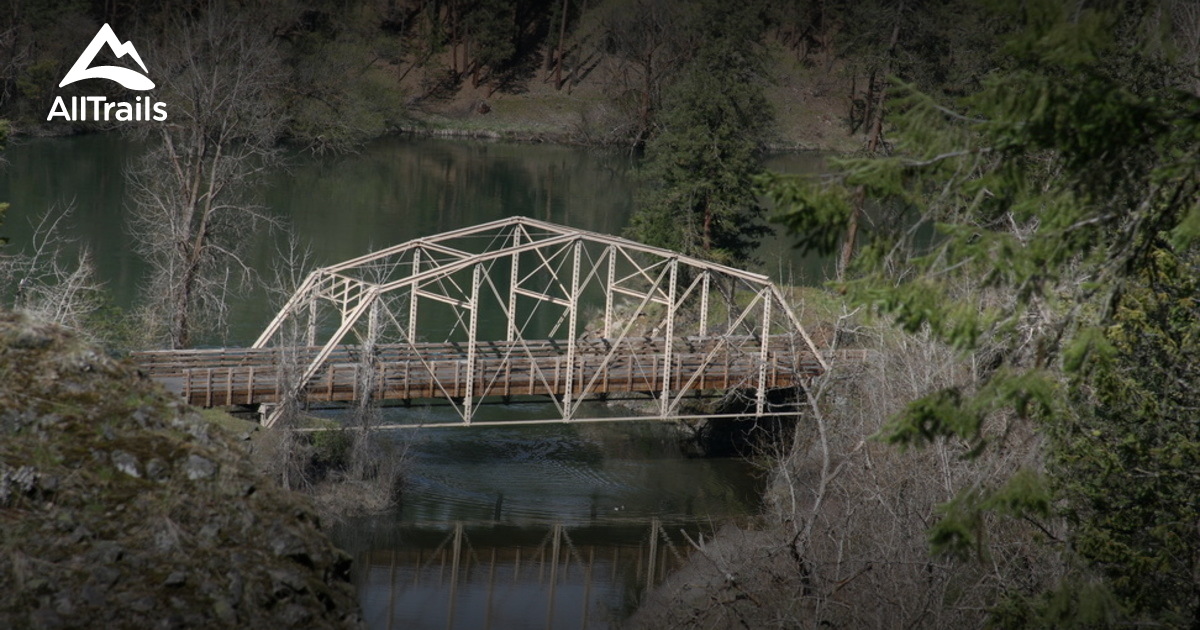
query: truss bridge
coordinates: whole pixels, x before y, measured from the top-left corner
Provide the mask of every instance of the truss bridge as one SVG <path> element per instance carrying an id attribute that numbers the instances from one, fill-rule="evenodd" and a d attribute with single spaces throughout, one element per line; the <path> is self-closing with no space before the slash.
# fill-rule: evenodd
<path id="1" fill-rule="evenodd" d="M 637 418 L 689 418 L 690 397 L 724 397 L 716 417 L 764 416 L 784 411 L 771 392 L 800 388 L 828 367 L 801 325 L 784 293 L 763 276 L 623 239 L 519 216 L 407 242 L 310 273 L 251 347 L 140 352 L 134 358 L 149 376 L 197 406 L 263 405 L 265 425 L 278 423 L 289 400 L 310 404 L 364 401 L 434 402 L 452 407 L 462 424 L 472 424 L 482 403 L 551 400 L 553 410 L 546 418 L 524 419 L 523 423 L 626 419 L 589 415 L 585 402 L 598 399 L 643 399 L 650 412 Z"/>

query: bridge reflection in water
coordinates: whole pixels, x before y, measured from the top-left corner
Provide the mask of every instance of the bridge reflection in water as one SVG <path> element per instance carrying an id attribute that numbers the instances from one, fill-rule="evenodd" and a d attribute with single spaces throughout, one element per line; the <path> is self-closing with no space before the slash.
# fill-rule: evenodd
<path id="1" fill-rule="evenodd" d="M 601 528 L 556 524 L 539 527 L 497 526 L 491 523 L 463 523 L 407 528 L 391 546 L 364 552 L 356 558 L 356 576 L 365 618 L 370 628 L 603 628 L 613 626 L 629 615 L 647 590 L 656 585 L 685 561 L 688 551 L 687 543 L 680 540 L 679 526 L 665 527 L 658 518 L 615 527 L 610 523 Z"/>

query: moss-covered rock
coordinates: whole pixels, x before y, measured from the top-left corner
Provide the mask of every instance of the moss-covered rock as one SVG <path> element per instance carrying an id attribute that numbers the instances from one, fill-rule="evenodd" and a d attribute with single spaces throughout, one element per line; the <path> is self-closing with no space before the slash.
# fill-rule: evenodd
<path id="1" fill-rule="evenodd" d="M 327 540 L 308 501 L 262 478 L 246 460 L 244 452 L 224 431 L 212 431 L 196 412 L 172 399 L 128 365 L 108 358 L 56 326 L 40 323 L 18 314 L 0 313 L 0 627 L 355 627 L 360 619 L 353 587 L 348 582 L 350 559 Z"/>

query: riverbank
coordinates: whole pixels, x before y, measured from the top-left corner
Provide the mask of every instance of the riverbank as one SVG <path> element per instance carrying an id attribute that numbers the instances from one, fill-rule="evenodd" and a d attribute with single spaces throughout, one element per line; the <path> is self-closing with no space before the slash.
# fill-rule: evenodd
<path id="1" fill-rule="evenodd" d="M 127 364 L 109 358 L 60 327 L 5 312 L 0 315 L 0 489 L 0 626 L 37 628 L 96 627 L 150 627 L 165 622 L 171 627 L 356 627 L 361 623 L 354 589 L 349 581 L 350 559 L 330 542 L 310 501 L 273 483 L 255 470 L 235 440 L 177 402 Z"/>
<path id="2" fill-rule="evenodd" d="M 307 496 L 323 522 L 335 524 L 346 519 L 375 514 L 394 507 L 403 489 L 403 474 L 407 458 L 402 447 L 377 434 L 368 434 L 357 444 L 358 431 L 337 421 L 313 416 L 304 416 L 299 422 L 302 427 L 313 430 L 290 434 L 275 430 L 267 430 L 256 421 L 234 416 L 219 409 L 206 409 L 200 413 L 208 423 L 240 443 L 249 461 L 265 476 L 275 479 Z M 355 447 L 371 450 L 372 466 L 361 474 L 354 474 Z"/>
<path id="3" fill-rule="evenodd" d="M 473 88 L 470 81 L 463 81 L 453 90 L 430 92 L 425 87 L 433 79 L 419 68 L 407 75 L 400 88 L 409 95 L 407 117 L 412 121 L 402 125 L 396 131 L 429 137 L 452 137 L 591 146 L 609 146 L 620 143 L 622 127 L 629 124 L 627 105 L 608 95 L 620 92 L 617 88 L 620 69 L 613 59 L 601 59 L 584 80 L 567 81 L 560 90 L 548 73 L 535 73 L 517 86 L 501 90 L 485 84 Z M 772 151 L 812 151 L 848 153 L 862 148 L 863 134 L 851 132 L 848 120 L 853 104 L 853 82 L 841 61 L 816 65 L 799 60 L 794 52 L 777 45 L 766 46 L 768 74 L 764 79 L 764 92 L 776 120 L 765 149 Z"/>

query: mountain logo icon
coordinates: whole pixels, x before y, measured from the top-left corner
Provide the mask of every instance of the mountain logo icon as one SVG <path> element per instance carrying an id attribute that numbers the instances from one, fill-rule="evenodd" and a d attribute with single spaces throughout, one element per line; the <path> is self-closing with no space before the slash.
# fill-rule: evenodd
<path id="1" fill-rule="evenodd" d="M 59 85 L 60 88 L 80 80 L 98 78 L 114 81 L 128 89 L 141 91 L 153 89 L 155 85 L 147 76 L 131 69 L 107 65 L 89 67 L 103 46 L 107 45 L 118 59 L 128 54 L 146 73 L 146 67 L 131 41 L 122 43 L 106 22 L 100 29 Z"/>

